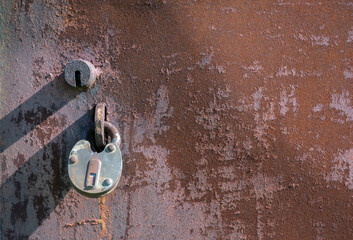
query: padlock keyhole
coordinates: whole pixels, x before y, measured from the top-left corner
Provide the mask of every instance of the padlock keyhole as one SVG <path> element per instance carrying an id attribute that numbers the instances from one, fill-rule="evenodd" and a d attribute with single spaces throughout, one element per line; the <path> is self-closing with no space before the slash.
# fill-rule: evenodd
<path id="1" fill-rule="evenodd" d="M 96 173 L 90 173 L 88 185 L 90 186 L 94 186 L 96 181 Z"/>
<path id="2" fill-rule="evenodd" d="M 75 79 L 76 85 L 77 87 L 81 87 L 82 86 L 81 83 L 81 72 L 79 71 L 75 71 Z"/>

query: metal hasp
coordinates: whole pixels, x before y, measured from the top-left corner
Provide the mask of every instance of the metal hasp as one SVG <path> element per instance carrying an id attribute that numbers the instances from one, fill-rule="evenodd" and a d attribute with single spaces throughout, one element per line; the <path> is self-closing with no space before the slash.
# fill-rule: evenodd
<path id="1" fill-rule="evenodd" d="M 116 127 L 112 124 L 104 120 L 100 129 L 110 137 L 110 141 L 107 145 L 103 144 L 104 150 L 98 153 L 91 150 L 91 146 L 89 142 L 85 140 L 81 140 L 75 144 L 69 155 L 68 167 L 69 177 L 74 188 L 81 194 L 88 197 L 101 197 L 107 195 L 115 189 L 120 179 L 122 171 L 122 155 L 119 147 L 120 143 L 120 136 Z M 102 109 L 107 110 L 104 102 L 96 105 L 96 115 L 101 113 Z M 97 137 L 97 127 L 95 130 Z M 105 140 L 103 135 L 102 141 Z M 96 121 L 96 127 L 98 125 Z"/>
<path id="2" fill-rule="evenodd" d="M 94 66 L 89 62 L 81 59 L 77 59 L 68 63 L 65 68 L 64 73 L 65 79 L 67 83 L 74 87 L 88 87 L 92 86 L 96 79 L 96 70 Z"/>

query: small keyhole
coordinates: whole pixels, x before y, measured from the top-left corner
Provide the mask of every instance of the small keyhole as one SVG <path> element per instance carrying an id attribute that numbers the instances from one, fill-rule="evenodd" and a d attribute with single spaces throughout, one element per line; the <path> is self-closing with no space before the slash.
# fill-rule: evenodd
<path id="1" fill-rule="evenodd" d="M 96 174 L 94 173 L 90 173 L 90 180 L 88 185 L 91 186 L 95 186 L 96 184 L 95 185 L 96 179 Z"/>
<path id="2" fill-rule="evenodd" d="M 79 71 L 75 71 L 75 77 L 76 85 L 77 87 L 81 87 L 81 72 Z"/>

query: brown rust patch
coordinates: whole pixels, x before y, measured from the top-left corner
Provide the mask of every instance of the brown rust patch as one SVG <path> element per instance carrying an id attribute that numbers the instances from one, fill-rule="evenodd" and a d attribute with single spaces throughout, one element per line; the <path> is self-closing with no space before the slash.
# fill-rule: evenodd
<path id="1" fill-rule="evenodd" d="M 65 227 L 74 227 L 87 224 L 95 225 L 99 225 L 103 226 L 104 224 L 102 220 L 100 219 L 85 219 L 87 220 L 78 221 L 73 223 L 67 224 L 66 223 Z"/>
<path id="2" fill-rule="evenodd" d="M 68 224 L 65 224 L 65 227 L 75 227 L 87 224 L 94 225 L 100 225 L 101 229 L 100 233 L 100 237 L 103 238 L 107 237 L 107 231 L 108 217 L 110 216 L 109 211 L 105 205 L 105 201 L 106 201 L 105 197 L 101 197 L 103 198 L 98 198 L 99 218 L 100 219 L 94 219 L 96 218 L 90 219 L 88 219 Z M 109 224 L 109 228 L 111 231 L 111 227 Z M 110 235 L 109 237 L 108 235 L 109 239 L 111 239 Z"/>

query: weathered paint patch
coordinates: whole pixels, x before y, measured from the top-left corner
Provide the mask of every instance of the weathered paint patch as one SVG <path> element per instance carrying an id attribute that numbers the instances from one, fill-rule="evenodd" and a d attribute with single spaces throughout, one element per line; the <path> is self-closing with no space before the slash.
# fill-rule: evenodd
<path id="1" fill-rule="evenodd" d="M 332 94 L 331 99 L 330 107 L 340 112 L 340 115 L 342 115 L 346 117 L 346 121 L 353 121 L 353 106 L 351 106 L 351 99 L 349 91 L 343 90 L 341 94 Z"/>
<path id="2" fill-rule="evenodd" d="M 343 151 L 336 155 L 333 161 L 334 164 L 329 175 L 328 174 L 327 178 L 329 181 L 335 181 L 343 183 L 346 186 L 350 189 L 353 189 L 353 148 L 345 151 Z"/>
<path id="3" fill-rule="evenodd" d="M 312 109 L 312 110 L 314 113 L 322 111 L 323 105 L 324 104 L 319 104 L 315 105 Z"/>
<path id="4" fill-rule="evenodd" d="M 292 105 L 293 112 L 295 113 L 298 107 L 297 98 L 296 100 L 295 93 L 295 86 L 291 85 L 290 87 L 290 91 L 288 94 L 286 89 L 283 89 L 280 94 L 280 103 L 279 101 L 280 109 L 280 114 L 284 116 L 286 115 L 286 114 L 289 110 L 289 106 Z"/>
<path id="5" fill-rule="evenodd" d="M 347 43 L 348 42 L 353 42 L 353 30 L 349 30 L 348 33 Z"/>
<path id="6" fill-rule="evenodd" d="M 353 77 L 353 73 L 352 69 L 345 69 L 343 73 L 345 79 L 352 79 Z"/>

